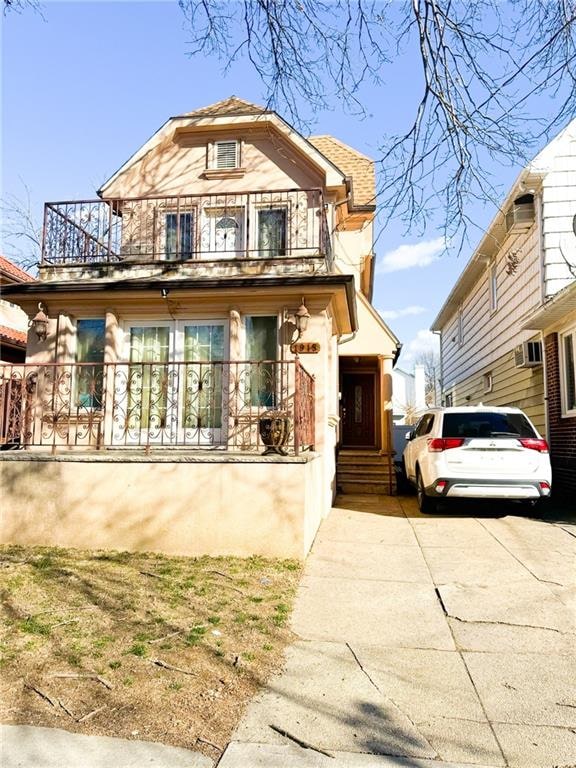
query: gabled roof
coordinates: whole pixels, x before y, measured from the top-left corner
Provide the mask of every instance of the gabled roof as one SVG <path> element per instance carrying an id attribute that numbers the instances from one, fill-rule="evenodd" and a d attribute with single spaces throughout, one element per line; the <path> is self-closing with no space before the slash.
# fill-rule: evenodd
<path id="1" fill-rule="evenodd" d="M 270 111 L 260 106 L 244 100 L 233 95 L 208 106 L 183 114 L 187 117 L 222 116 L 236 114 L 240 114 L 257 115 Z"/>
<path id="2" fill-rule="evenodd" d="M 33 277 L 19 267 L 0 254 L 0 277 L 7 279 L 7 282 L 28 282 L 35 281 Z"/>
<path id="3" fill-rule="evenodd" d="M 376 194 L 374 164 L 371 159 L 337 139 L 329 135 L 310 136 L 308 141 L 347 176 L 352 179 L 352 194 L 354 206 L 374 206 Z"/>

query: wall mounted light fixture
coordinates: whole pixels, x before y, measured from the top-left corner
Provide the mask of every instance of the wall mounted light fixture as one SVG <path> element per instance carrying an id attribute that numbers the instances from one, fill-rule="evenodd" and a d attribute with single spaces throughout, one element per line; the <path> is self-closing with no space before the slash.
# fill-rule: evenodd
<path id="1" fill-rule="evenodd" d="M 295 326 L 298 334 L 296 340 L 297 342 L 301 336 L 306 330 L 308 326 L 308 322 L 310 318 L 310 314 L 305 304 L 305 300 L 303 296 L 301 304 L 297 310 L 293 313 Z"/>
<path id="2" fill-rule="evenodd" d="M 47 307 L 42 302 L 38 302 L 38 311 L 34 317 L 30 320 L 29 325 L 34 331 L 39 342 L 40 341 L 45 341 L 47 337 L 47 332 L 49 320 Z"/>

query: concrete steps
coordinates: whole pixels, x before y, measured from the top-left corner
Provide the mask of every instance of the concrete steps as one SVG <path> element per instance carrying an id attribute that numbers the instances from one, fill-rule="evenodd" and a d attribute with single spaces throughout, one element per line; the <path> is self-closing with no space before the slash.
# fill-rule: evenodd
<path id="1" fill-rule="evenodd" d="M 380 455 L 376 450 L 348 449 L 341 449 L 338 455 L 337 466 L 337 491 L 344 494 L 394 495 L 396 491 L 396 478 L 393 466 L 386 455 Z"/>

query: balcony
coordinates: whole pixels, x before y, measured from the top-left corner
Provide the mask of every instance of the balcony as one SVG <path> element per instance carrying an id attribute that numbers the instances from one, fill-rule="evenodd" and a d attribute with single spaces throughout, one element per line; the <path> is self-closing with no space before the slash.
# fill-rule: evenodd
<path id="1" fill-rule="evenodd" d="M 299 190 L 96 200 L 47 203 L 45 207 L 42 267 L 59 266 L 145 264 L 160 262 L 177 262 L 249 260 L 323 259 L 329 266 L 331 262 L 330 239 L 322 191 L 318 189 Z"/>
<path id="2" fill-rule="evenodd" d="M 0 365 L 0 442 L 3 449 L 32 448 L 49 449 L 54 453 L 67 450 L 129 449 L 144 450 L 168 448 L 217 449 L 233 452 L 261 453 L 265 447 L 259 428 L 261 419 L 274 413 L 290 426 L 282 449 L 289 454 L 297 455 L 314 447 L 315 402 L 314 378 L 296 361 L 180 362 L 20 365 Z"/>

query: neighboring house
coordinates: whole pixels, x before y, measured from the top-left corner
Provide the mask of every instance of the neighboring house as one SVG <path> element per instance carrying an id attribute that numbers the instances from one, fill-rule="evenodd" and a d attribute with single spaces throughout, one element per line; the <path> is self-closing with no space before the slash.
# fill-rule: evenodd
<path id="1" fill-rule="evenodd" d="M 274 112 L 233 97 L 168 121 L 100 188 L 98 200 L 46 204 L 44 241 L 39 281 L 8 291 L 33 319 L 26 368 L 3 373 L 11 377 L 11 424 L 15 442 L 27 450 L 11 452 L 3 468 L 15 523 L 6 536 L 23 541 L 158 550 L 188 554 L 259 554 L 302 557 L 308 551 L 322 516 L 329 511 L 337 488 L 369 490 L 394 493 L 391 433 L 392 370 L 400 344 L 370 304 L 373 278 L 374 166 L 368 158 L 330 136 L 304 138 Z M 277 444 L 264 457 L 265 441 Z M 365 467 L 358 475 L 358 455 Z"/>
<path id="2" fill-rule="evenodd" d="M 576 488 L 576 412 L 575 391 L 576 309 L 574 289 L 576 278 L 576 120 L 573 120 L 521 173 L 432 325 L 432 330 L 441 332 L 441 360 L 442 400 L 445 405 L 478 404 L 514 405 L 523 409 L 549 441 L 556 489 Z"/>
<path id="3" fill-rule="evenodd" d="M 394 368 L 392 376 L 393 382 L 393 418 L 394 424 L 414 424 L 418 417 L 426 408 L 425 390 L 426 386 L 424 365 L 415 365 L 413 374 L 398 367 Z"/>
<path id="4" fill-rule="evenodd" d="M 25 361 L 28 324 L 28 316 L 20 307 L 1 297 L 7 286 L 33 281 L 33 277 L 3 256 L 0 255 L 0 363 L 20 363 Z"/>

